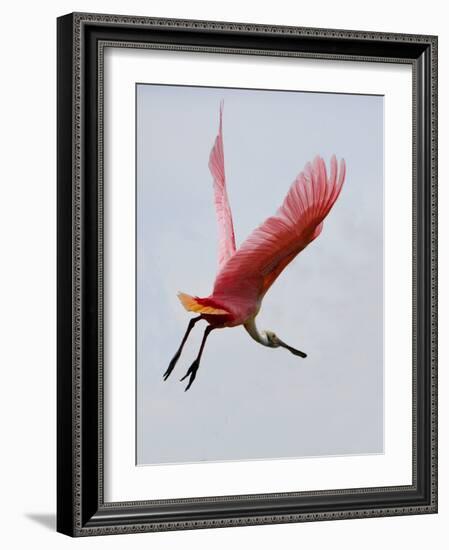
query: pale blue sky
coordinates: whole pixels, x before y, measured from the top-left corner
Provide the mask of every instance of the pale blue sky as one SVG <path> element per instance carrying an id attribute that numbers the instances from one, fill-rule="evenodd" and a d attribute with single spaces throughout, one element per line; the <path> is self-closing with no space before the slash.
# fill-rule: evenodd
<path id="1" fill-rule="evenodd" d="M 383 97 L 375 96 L 149 85 L 137 85 L 137 463 L 142 464 L 373 453 L 383 452 Z M 207 160 L 217 131 L 219 103 L 224 98 L 224 144 L 228 192 L 234 219 L 237 247 L 260 222 L 274 213 L 303 165 L 319 153 L 328 162 L 332 153 L 347 160 L 347 178 L 341 196 L 325 222 L 322 234 L 286 269 L 267 294 L 258 317 L 259 329 L 271 329 L 287 342 L 309 354 L 305 361 L 281 349 L 267 349 L 253 342 L 242 327 L 212 332 L 195 381 L 188 393 L 180 380 L 197 354 L 205 323 L 197 324 L 177 366 L 166 383 L 161 378 L 179 344 L 190 317 L 176 298 L 178 290 L 205 297 L 211 292 L 217 268 L 217 238 L 211 178 Z"/>

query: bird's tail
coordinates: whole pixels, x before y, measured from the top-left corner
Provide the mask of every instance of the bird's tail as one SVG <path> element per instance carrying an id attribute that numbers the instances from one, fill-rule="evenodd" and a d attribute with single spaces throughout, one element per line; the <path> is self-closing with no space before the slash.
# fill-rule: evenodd
<path id="1" fill-rule="evenodd" d="M 228 315 L 229 313 L 227 310 L 223 309 L 216 304 L 212 299 L 208 298 L 200 298 L 191 296 L 182 292 L 178 292 L 178 297 L 185 309 L 189 311 L 202 314 L 213 315 Z"/>

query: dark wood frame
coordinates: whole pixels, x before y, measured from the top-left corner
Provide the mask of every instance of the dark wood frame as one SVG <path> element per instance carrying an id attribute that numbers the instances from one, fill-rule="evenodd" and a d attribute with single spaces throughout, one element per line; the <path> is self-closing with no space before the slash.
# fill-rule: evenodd
<path id="1" fill-rule="evenodd" d="M 437 89 L 437 37 L 431 36 L 255 25 L 251 24 L 175 20 L 93 14 L 69 14 L 58 19 L 58 359 L 58 463 L 57 530 L 68 535 L 76 536 L 275 523 L 437 512 Z M 102 198 L 102 48 L 109 42 L 124 47 L 134 46 L 184 50 L 221 51 L 225 54 L 279 55 L 365 61 L 408 63 L 413 67 L 413 224 L 413 373 L 413 483 L 409 486 L 307 492 L 156 501 L 104 503 L 103 496 L 102 461 L 103 381 L 102 344 Z"/>

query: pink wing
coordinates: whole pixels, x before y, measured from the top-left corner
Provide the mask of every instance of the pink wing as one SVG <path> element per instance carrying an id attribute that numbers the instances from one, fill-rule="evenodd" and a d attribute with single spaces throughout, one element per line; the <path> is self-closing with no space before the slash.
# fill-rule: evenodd
<path id="1" fill-rule="evenodd" d="M 335 156 L 331 158 L 330 176 L 328 177 L 323 159 L 317 155 L 312 164 L 308 163 L 303 171 L 296 178 L 276 215 L 269 218 L 261 225 L 255 229 L 218 274 L 214 286 L 213 297 L 219 300 L 232 299 L 237 307 L 243 308 L 252 301 L 260 299 L 265 293 L 277 277 L 293 258 L 320 234 L 324 220 L 338 197 L 344 181 L 346 169 L 344 159 L 341 160 L 339 170 Z"/>
<path id="2" fill-rule="evenodd" d="M 219 131 L 209 157 L 209 168 L 214 180 L 214 199 L 218 228 L 218 254 L 219 268 L 222 268 L 228 260 L 234 254 L 236 249 L 232 215 L 227 194 L 224 161 L 222 126 L 223 101 L 220 106 L 220 114 Z"/>

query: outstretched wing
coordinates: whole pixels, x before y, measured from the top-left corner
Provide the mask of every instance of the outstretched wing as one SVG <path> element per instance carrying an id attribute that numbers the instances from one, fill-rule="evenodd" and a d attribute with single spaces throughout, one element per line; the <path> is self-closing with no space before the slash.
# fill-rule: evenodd
<path id="1" fill-rule="evenodd" d="M 218 256 L 219 268 L 222 268 L 229 258 L 234 254 L 236 249 L 232 215 L 227 194 L 224 161 L 222 126 L 223 102 L 221 102 L 220 109 L 219 130 L 209 157 L 209 168 L 213 177 L 214 183 L 214 199 L 218 228 Z"/>
<path id="2" fill-rule="evenodd" d="M 231 296 L 240 301 L 253 300 L 264 295 L 273 282 L 293 258 L 320 234 L 324 220 L 338 197 L 344 181 L 346 169 L 343 158 L 338 169 L 336 157 L 331 158 L 329 178 L 323 159 L 317 155 L 312 164 L 308 163 L 293 183 L 282 204 L 275 214 L 255 229 L 218 274 L 214 286 L 213 296 L 217 298 Z"/>

